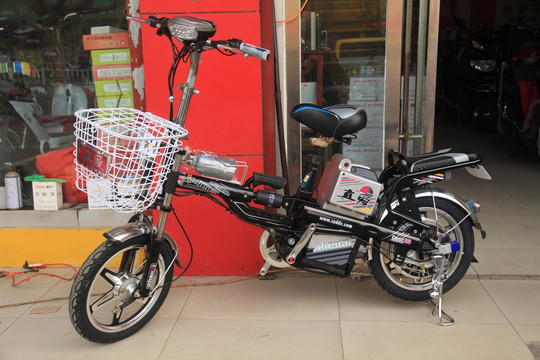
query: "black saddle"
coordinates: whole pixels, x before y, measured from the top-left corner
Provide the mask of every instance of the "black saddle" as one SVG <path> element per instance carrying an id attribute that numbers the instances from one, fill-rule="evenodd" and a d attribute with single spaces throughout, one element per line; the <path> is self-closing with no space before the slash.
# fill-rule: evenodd
<path id="1" fill-rule="evenodd" d="M 324 108 L 313 104 L 304 103 L 295 106 L 291 112 L 291 117 L 297 121 L 305 125 L 311 129 L 325 137 L 341 139 L 346 135 L 351 135 L 356 133 L 365 127 L 367 123 L 367 115 L 364 109 L 360 106 L 348 105 L 335 105 Z"/>
<path id="2" fill-rule="evenodd" d="M 459 164 L 463 164 L 476 161 L 481 160 L 481 156 L 478 154 L 467 149 L 456 149 L 450 148 L 435 152 L 423 154 L 415 156 L 405 157 L 405 160 L 409 169 L 409 173 L 412 173 L 431 170 Z"/>

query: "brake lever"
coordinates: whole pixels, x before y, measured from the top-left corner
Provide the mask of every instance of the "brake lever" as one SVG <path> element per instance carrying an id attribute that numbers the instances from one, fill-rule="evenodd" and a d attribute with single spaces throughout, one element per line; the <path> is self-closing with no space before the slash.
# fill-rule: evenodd
<path id="1" fill-rule="evenodd" d="M 126 16 L 126 19 L 129 21 L 134 21 L 147 24 L 150 25 L 150 24 L 146 19 L 138 17 Z"/>
<path id="2" fill-rule="evenodd" d="M 248 55 L 239 50 L 239 49 L 222 44 L 217 44 L 216 48 L 228 51 L 233 54 L 239 55 L 247 58 L 248 56 Z"/>

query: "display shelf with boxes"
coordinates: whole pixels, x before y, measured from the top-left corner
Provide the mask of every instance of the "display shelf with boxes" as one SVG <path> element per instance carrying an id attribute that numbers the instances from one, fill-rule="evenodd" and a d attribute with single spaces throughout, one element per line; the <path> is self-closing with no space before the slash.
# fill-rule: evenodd
<path id="1" fill-rule="evenodd" d="M 109 26 L 92 27 L 90 35 L 83 35 L 83 42 L 85 50 L 91 50 L 90 54 L 96 99 L 96 106 L 105 108 L 118 107 L 127 107 L 131 108 L 134 106 L 133 95 L 133 87 L 131 67 L 131 59 L 127 31 Z"/>

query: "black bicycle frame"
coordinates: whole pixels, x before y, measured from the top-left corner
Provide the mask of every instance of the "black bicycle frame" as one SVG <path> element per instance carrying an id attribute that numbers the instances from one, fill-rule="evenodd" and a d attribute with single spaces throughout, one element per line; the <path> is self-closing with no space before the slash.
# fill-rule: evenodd
<path id="1" fill-rule="evenodd" d="M 252 206 L 248 203 L 254 200 L 254 193 L 252 189 L 237 185 L 194 175 L 179 174 L 177 188 L 190 192 L 194 195 L 201 194 L 212 197 L 216 196 L 222 199 L 229 211 L 243 221 L 260 227 L 292 232 L 302 228 L 301 224 L 316 224 L 321 227 L 343 231 L 347 232 L 366 241 L 370 238 L 380 241 L 392 241 L 393 236 L 397 235 L 396 230 L 375 224 L 371 221 L 347 216 L 320 208 L 314 200 L 307 200 L 300 197 L 298 192 L 296 196 L 284 196 L 283 206 L 287 211 L 287 215 L 281 214 Z M 416 250 L 423 239 L 417 236 L 407 235 L 405 245 Z M 316 175 L 310 180 L 315 181 Z M 321 170 L 317 169 L 315 175 Z"/>
<path id="2" fill-rule="evenodd" d="M 299 233 L 314 224 L 318 229 L 349 233 L 364 242 L 375 241 L 389 241 L 413 250 L 434 250 L 433 244 L 429 240 L 430 228 L 421 222 L 420 217 L 415 212 L 403 213 L 394 211 L 390 205 L 395 197 L 401 203 L 407 189 L 417 188 L 412 181 L 416 177 L 447 171 L 455 168 L 478 164 L 479 160 L 412 174 L 407 174 L 392 164 L 384 170 L 381 176 L 381 181 L 386 187 L 378 202 L 380 207 L 378 211 L 382 211 L 381 204 L 385 204 L 391 220 L 396 219 L 399 223 L 410 222 L 417 231 L 404 233 L 392 228 L 376 224 L 375 216 L 363 217 L 351 217 L 321 208 L 313 198 L 315 183 L 321 168 L 319 159 L 324 149 L 317 149 L 308 172 L 310 176 L 301 184 L 295 196 L 283 196 L 283 206 L 286 210 L 286 215 L 249 205 L 255 200 L 256 191 L 246 184 L 240 185 L 200 176 L 181 173 L 180 168 L 186 153 L 182 150 L 177 153 L 164 187 L 164 191 L 154 206 L 159 212 L 154 234 L 150 238 L 149 259 L 143 279 L 143 284 L 152 276 L 151 269 L 164 243 L 164 230 L 168 215 L 172 208 L 172 198 L 178 190 L 183 191 L 185 195 L 196 194 L 211 197 L 243 221 L 264 228 Z M 180 86 L 182 90 L 182 98 L 175 118 L 170 120 L 184 127 L 192 95 L 196 92 L 194 88 L 201 52 L 194 48 L 190 55 L 190 69 L 185 83 Z M 221 198 L 221 202 L 216 197 Z"/>

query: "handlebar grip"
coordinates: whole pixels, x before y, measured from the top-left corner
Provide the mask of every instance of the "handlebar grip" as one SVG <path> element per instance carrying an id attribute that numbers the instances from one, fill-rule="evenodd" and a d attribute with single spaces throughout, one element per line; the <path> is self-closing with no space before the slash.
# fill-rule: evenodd
<path id="1" fill-rule="evenodd" d="M 160 18 L 156 17 L 157 16 L 150 15 L 148 18 L 148 23 L 150 26 L 155 28 L 160 22 Z"/>
<path id="2" fill-rule="evenodd" d="M 282 205 L 284 198 L 282 195 L 275 193 L 260 190 L 255 192 L 253 200 L 255 203 L 276 208 L 278 208 Z"/>
<path id="3" fill-rule="evenodd" d="M 268 60 L 269 54 L 270 54 L 270 50 L 269 50 L 252 45 L 248 44 L 242 42 L 239 47 L 240 50 L 246 54 L 253 57 L 263 60 Z"/>
<path id="4" fill-rule="evenodd" d="M 155 28 L 162 29 L 166 28 L 169 20 L 169 18 L 165 17 L 157 17 L 153 15 L 150 15 L 148 18 L 147 22 L 150 26 Z"/>

